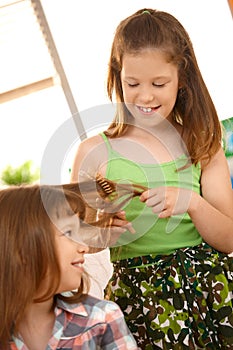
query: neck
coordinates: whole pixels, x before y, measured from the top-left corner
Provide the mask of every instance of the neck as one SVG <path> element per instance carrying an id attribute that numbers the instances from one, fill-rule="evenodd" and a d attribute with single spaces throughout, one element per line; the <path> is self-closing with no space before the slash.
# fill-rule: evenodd
<path id="1" fill-rule="evenodd" d="M 25 316 L 19 326 L 19 332 L 25 344 L 31 349 L 36 349 L 36 345 L 35 347 L 34 344 L 38 344 L 39 341 L 42 344 L 47 344 L 51 336 L 55 320 L 54 307 L 54 299 L 52 298 L 44 302 L 38 303 L 32 303 L 26 311 Z"/>
<path id="2" fill-rule="evenodd" d="M 32 324 L 33 320 L 36 321 L 35 319 L 35 315 L 37 315 L 36 319 L 41 318 L 39 317 L 43 318 L 50 314 L 54 311 L 54 300 L 53 298 L 49 298 L 51 299 L 42 302 L 36 303 L 32 303 L 29 307 L 25 315 L 25 319 L 29 319 L 27 320 L 31 322 L 29 323 Z"/>
<path id="3" fill-rule="evenodd" d="M 151 126 L 146 125 L 142 126 L 134 124 L 130 124 L 125 135 L 126 137 L 133 138 L 138 142 L 151 143 L 151 147 L 155 147 L 155 140 L 160 143 L 176 157 L 178 157 L 182 154 L 187 154 L 187 148 L 183 139 L 181 135 L 182 131 L 182 127 L 174 121 L 173 123 L 165 119 L 159 123 L 155 125 L 149 125 Z"/>

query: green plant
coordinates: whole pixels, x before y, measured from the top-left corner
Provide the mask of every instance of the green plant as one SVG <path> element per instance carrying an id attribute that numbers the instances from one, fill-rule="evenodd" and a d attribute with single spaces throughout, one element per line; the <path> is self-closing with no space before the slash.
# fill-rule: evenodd
<path id="1" fill-rule="evenodd" d="M 223 145 L 226 157 L 232 157 L 233 155 L 233 117 L 230 118 L 222 120 L 223 132 Z"/>
<path id="2" fill-rule="evenodd" d="M 9 165 L 2 171 L 1 178 L 2 183 L 6 185 L 12 185 L 29 184 L 39 179 L 40 173 L 38 168 L 33 170 L 32 165 L 33 165 L 31 160 L 25 162 L 21 165 L 15 168 L 10 165 Z"/>

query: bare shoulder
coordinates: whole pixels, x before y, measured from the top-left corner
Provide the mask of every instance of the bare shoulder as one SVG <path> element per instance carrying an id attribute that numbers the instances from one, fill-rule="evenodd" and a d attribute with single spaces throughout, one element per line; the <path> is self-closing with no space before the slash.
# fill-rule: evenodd
<path id="1" fill-rule="evenodd" d="M 101 135 L 95 135 L 84 140 L 79 144 L 75 154 L 73 163 L 71 171 L 71 181 L 77 181 L 80 170 L 81 170 L 90 174 L 94 174 L 98 171 L 102 164 L 106 162 L 107 157 L 107 153 L 105 144 L 103 139 Z"/>
<path id="2" fill-rule="evenodd" d="M 91 137 L 87 138 L 80 143 L 78 147 L 78 149 L 83 149 L 85 150 L 90 149 L 96 146 L 97 145 L 103 144 L 104 142 L 102 136 L 98 134 L 99 135 L 95 135 Z"/>
<path id="3" fill-rule="evenodd" d="M 97 135 L 87 138 L 80 143 L 77 148 L 75 156 L 75 160 L 76 158 L 78 159 L 83 157 L 89 155 L 91 156 L 92 154 L 96 156 L 100 147 L 103 147 L 104 142 L 102 137 L 100 136 L 102 135 Z"/>
<path id="4" fill-rule="evenodd" d="M 218 151 L 212 158 L 209 163 L 203 166 L 203 172 L 205 173 L 209 173 L 213 171 L 225 172 L 225 170 L 228 174 L 228 165 L 226 157 L 224 151 L 222 147 L 220 147 Z"/>

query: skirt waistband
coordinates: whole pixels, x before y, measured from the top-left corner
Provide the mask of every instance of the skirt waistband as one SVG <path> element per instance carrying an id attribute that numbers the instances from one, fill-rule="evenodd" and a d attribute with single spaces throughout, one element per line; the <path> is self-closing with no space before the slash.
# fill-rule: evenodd
<path id="1" fill-rule="evenodd" d="M 113 265 L 118 267 L 133 268 L 139 268 L 141 267 L 160 264 L 164 262 L 168 263 L 174 259 L 184 260 L 186 255 L 193 259 L 202 260 L 206 260 L 213 255 L 217 254 L 223 257 L 228 254 L 222 253 L 217 251 L 211 247 L 206 243 L 201 243 L 200 245 L 192 247 L 188 247 L 177 249 L 174 253 L 167 255 L 149 255 L 141 256 L 120 260 L 113 262 Z"/>

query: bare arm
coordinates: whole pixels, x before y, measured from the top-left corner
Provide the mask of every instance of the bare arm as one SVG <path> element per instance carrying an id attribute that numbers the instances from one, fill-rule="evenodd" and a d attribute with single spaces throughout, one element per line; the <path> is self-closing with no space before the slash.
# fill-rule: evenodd
<path id="1" fill-rule="evenodd" d="M 76 152 L 71 171 L 71 182 L 74 182 L 84 180 L 82 175 L 95 177 L 96 172 L 102 172 L 104 171 L 103 167 L 107 160 L 107 155 L 106 148 L 100 135 L 96 135 L 85 140 L 80 143 Z"/>
<path id="2" fill-rule="evenodd" d="M 200 233 L 205 241 L 215 248 L 226 253 L 231 253 L 233 250 L 233 192 L 230 179 L 229 168 L 223 151 L 221 148 L 208 165 L 203 170 L 201 180 L 202 198 L 194 193 L 188 212 L 197 229 Z"/>

